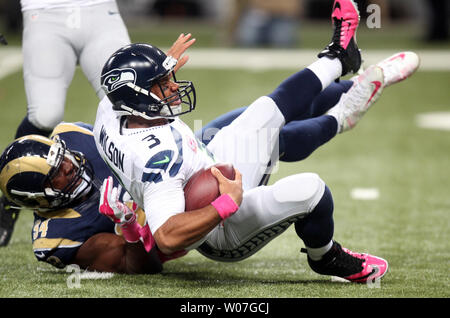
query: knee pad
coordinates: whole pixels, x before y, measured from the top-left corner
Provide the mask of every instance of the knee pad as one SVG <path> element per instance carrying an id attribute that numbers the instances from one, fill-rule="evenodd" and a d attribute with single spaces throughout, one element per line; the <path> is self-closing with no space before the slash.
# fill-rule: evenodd
<path id="1" fill-rule="evenodd" d="M 48 105 L 42 106 L 34 105 L 33 107 L 29 107 L 29 112 L 28 116 L 29 120 L 33 125 L 42 130 L 49 131 L 53 130 L 56 125 L 60 123 L 63 119 L 64 113 L 64 106 L 62 107 L 59 105 Z"/>
<path id="2" fill-rule="evenodd" d="M 291 202 L 303 202 L 308 212 L 312 211 L 321 199 L 325 190 L 325 183 L 316 173 L 300 173 L 302 174 L 293 175 L 282 179 L 276 182 L 273 186 L 273 195 L 275 200 L 280 203 Z"/>

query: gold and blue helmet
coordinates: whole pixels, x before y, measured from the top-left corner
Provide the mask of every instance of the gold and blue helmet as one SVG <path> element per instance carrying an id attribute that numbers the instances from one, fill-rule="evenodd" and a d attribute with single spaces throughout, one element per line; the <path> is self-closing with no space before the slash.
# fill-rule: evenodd
<path id="1" fill-rule="evenodd" d="M 4 151 L 0 158 L 0 189 L 10 202 L 18 208 L 34 209 L 44 211 L 67 207 L 73 202 L 89 192 L 92 187 L 93 173 L 87 161 L 82 153 L 69 150 L 63 141 L 56 137 L 52 139 L 37 135 L 28 135 L 20 138 L 11 143 Z M 62 189 L 56 188 L 52 182 L 60 167 L 63 160 L 70 160 L 74 166 L 75 172 Z"/>

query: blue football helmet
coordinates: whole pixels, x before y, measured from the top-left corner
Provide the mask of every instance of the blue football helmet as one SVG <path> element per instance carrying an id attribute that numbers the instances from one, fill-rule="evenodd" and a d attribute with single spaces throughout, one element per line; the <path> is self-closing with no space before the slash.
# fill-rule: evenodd
<path id="1" fill-rule="evenodd" d="M 0 189 L 10 202 L 17 205 L 12 208 L 25 208 L 42 211 L 52 210 L 67 207 L 80 198 L 90 192 L 93 187 L 93 174 L 92 169 L 82 153 L 67 149 L 64 142 L 56 137 L 52 139 L 37 135 L 29 135 L 17 139 L 8 146 L 0 157 Z M 61 162 L 66 159 L 72 162 L 76 170 L 72 177 L 63 189 L 56 189 L 52 182 L 54 177 L 58 172 Z"/>
<path id="2" fill-rule="evenodd" d="M 165 118 L 172 118 L 190 112 L 195 108 L 196 100 L 195 89 L 192 82 L 186 81 L 177 81 L 174 70 L 177 60 L 151 45 L 146 44 L 136 43 L 124 47 L 115 52 L 108 60 L 103 68 L 101 78 L 101 85 L 106 94 L 113 105 L 113 110 L 124 115 L 134 115 L 149 119 L 164 117 Z M 170 96 L 164 96 L 160 98 L 151 92 L 151 88 L 155 85 L 160 85 L 161 92 L 164 92 L 158 81 L 168 76 L 172 76 L 172 80 L 179 85 L 178 91 Z M 181 103 L 175 106 L 170 104 L 175 99 L 179 99 Z"/>

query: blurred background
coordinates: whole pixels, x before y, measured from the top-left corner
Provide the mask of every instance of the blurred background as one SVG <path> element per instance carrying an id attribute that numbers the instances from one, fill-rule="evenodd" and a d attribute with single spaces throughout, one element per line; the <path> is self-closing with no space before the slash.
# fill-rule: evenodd
<path id="1" fill-rule="evenodd" d="M 212 47 L 234 47 L 317 48 L 323 46 L 322 33 L 329 34 L 330 25 L 329 20 L 333 0 L 122 0 L 118 0 L 122 15 L 128 27 L 133 41 L 150 41 L 160 46 L 170 45 L 177 34 L 181 32 L 191 32 L 198 38 L 197 46 Z M 360 34 L 366 47 L 373 46 L 380 46 L 379 39 L 384 47 L 400 46 L 404 48 L 433 47 L 449 48 L 449 28 L 450 0 L 356 0 L 359 6 L 362 20 Z M 0 33 L 4 33 L 11 44 L 19 44 L 21 35 L 20 0 L 0 0 Z M 380 20 L 376 22 L 374 14 L 380 14 Z M 371 33 L 374 37 L 366 38 L 364 33 Z"/>

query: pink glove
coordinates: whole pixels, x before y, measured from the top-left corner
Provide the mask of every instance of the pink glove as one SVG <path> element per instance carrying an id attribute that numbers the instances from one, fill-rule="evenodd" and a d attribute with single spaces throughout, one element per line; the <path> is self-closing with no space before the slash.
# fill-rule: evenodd
<path id="1" fill-rule="evenodd" d="M 108 217 L 114 222 L 119 224 L 122 229 L 123 235 L 126 241 L 133 243 L 139 241 L 141 236 L 140 231 L 140 226 L 136 220 L 136 213 L 127 207 L 124 203 L 119 200 L 119 196 L 121 191 L 121 186 L 113 187 L 113 179 L 111 176 L 104 180 L 103 184 L 100 190 L 100 199 L 99 212 Z"/>

